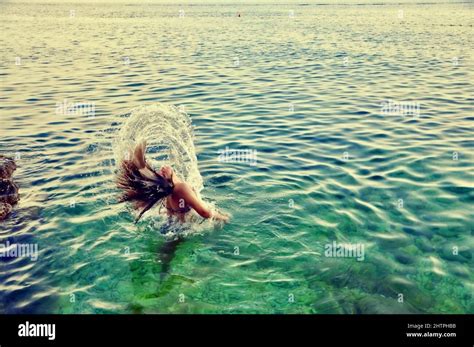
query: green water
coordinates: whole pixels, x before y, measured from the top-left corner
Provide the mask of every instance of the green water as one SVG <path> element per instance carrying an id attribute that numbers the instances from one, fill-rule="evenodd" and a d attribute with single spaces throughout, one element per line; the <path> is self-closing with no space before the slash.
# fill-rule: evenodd
<path id="1" fill-rule="evenodd" d="M 37 262 L 24 257 L 0 258 L 0 310 L 4 313 L 474 313 L 473 294 L 474 158 L 472 29 L 474 8 L 470 3 L 371 5 L 216 5 L 48 4 L 6 3 L 0 4 L 0 121 L 0 153 L 19 157 L 15 177 L 20 186 L 21 200 L 10 219 L 0 224 L 0 242 L 35 243 L 40 247 Z M 113 143 L 131 108 L 165 102 L 184 107 L 193 122 L 195 152 L 204 185 L 202 197 L 232 215 L 231 223 L 222 227 L 205 224 L 179 242 L 162 237 L 158 225 L 163 221 L 156 209 L 137 226 L 126 206 L 114 204 L 115 193 L 111 165 Z M 258 150 L 257 164 L 219 162 L 217 152 L 226 148 Z M 364 245 L 364 258 L 326 256 L 325 247 L 334 242 Z M 95 116 L 56 114 L 56 104 L 65 101 L 95 104 Z M 387 100 L 420 104 L 418 115 L 384 114 L 381 104 Z"/>

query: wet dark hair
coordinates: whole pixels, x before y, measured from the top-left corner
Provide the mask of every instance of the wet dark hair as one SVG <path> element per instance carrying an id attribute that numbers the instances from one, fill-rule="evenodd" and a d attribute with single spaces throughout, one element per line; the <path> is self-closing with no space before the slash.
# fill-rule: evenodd
<path id="1" fill-rule="evenodd" d="M 144 213 L 150 209 L 156 204 L 168 196 L 173 192 L 174 186 L 172 178 L 169 180 L 160 175 L 146 163 L 146 167 L 152 171 L 155 177 L 152 178 L 144 176 L 140 171 L 135 161 L 133 160 L 123 160 L 116 180 L 117 187 L 124 191 L 122 195 L 119 199 L 119 202 L 131 202 L 137 210 L 141 210 L 135 221 L 136 224 Z"/>

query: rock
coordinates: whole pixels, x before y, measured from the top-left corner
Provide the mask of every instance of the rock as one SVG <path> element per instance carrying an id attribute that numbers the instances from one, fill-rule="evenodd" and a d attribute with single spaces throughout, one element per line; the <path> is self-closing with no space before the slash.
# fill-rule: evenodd
<path id="1" fill-rule="evenodd" d="M 404 247 L 412 243 L 412 239 L 404 233 L 400 232 L 392 232 L 389 231 L 385 232 L 379 232 L 370 234 L 377 242 L 379 244 L 383 247 L 387 249 L 392 249 Z"/>
<path id="2" fill-rule="evenodd" d="M 19 200 L 19 193 L 18 195 L 19 188 L 17 184 L 11 179 L 11 176 L 17 167 L 15 161 L 11 158 L 0 155 L 0 220 L 4 219 L 11 213 L 12 209 L 12 205 L 16 204 Z"/>
<path id="3" fill-rule="evenodd" d="M 440 257 L 446 260 L 453 261 L 457 261 L 463 263 L 467 263 L 472 259 L 472 255 L 470 251 L 469 247 L 465 246 L 445 245 L 441 250 L 439 250 Z"/>
<path id="4" fill-rule="evenodd" d="M 411 306 L 411 307 L 421 311 L 433 306 L 435 301 L 434 297 L 432 297 L 429 291 L 423 290 L 417 286 L 415 282 L 405 277 L 394 275 L 389 275 L 380 279 L 380 284 L 377 292 L 385 297 L 397 298 L 399 294 L 403 294 L 405 302 Z"/>
<path id="5" fill-rule="evenodd" d="M 414 242 L 417 248 L 424 252 L 430 253 L 435 251 L 435 247 L 433 247 L 430 241 L 426 238 L 422 237 L 417 237 L 419 238 L 415 238 Z"/>
<path id="6" fill-rule="evenodd" d="M 18 189 L 19 191 L 18 185 L 10 179 L 0 179 L 0 202 L 5 203 L 12 205 L 16 204 L 19 200 Z"/>
<path id="7" fill-rule="evenodd" d="M 11 212 L 12 211 L 12 207 L 10 204 L 6 203 L 4 203 L 0 202 L 0 220 L 2 220 L 6 218 Z"/>
<path id="8" fill-rule="evenodd" d="M 395 252 L 394 257 L 395 255 L 395 258 L 398 262 L 406 265 L 415 263 L 415 259 L 412 255 L 400 252 Z"/>
<path id="9" fill-rule="evenodd" d="M 15 161 L 11 158 L 0 155 L 0 179 L 9 179 L 14 171 L 15 171 L 17 167 Z"/>
<path id="10" fill-rule="evenodd" d="M 414 308 L 407 304 L 398 302 L 396 297 L 394 298 L 388 298 L 381 296 L 368 296 L 356 302 L 356 313 L 363 314 L 407 314 L 418 313 Z"/>

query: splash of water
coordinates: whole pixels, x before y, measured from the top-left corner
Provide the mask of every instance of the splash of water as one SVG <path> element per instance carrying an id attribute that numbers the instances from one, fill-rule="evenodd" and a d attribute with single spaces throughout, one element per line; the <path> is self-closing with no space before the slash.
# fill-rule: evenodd
<path id="1" fill-rule="evenodd" d="M 100 196 L 108 196 L 107 202 L 116 201 L 118 193 L 113 181 L 122 160 L 130 156 L 136 144 L 143 140 L 147 142 L 146 158 L 152 167 L 159 168 L 164 165 L 170 165 L 178 176 L 192 186 L 199 197 L 203 187 L 203 180 L 199 171 L 194 141 L 194 133 L 190 117 L 185 111 L 172 105 L 157 103 L 152 105 L 140 106 L 123 115 L 118 116 L 107 129 L 102 132 L 97 156 L 103 158 L 101 171 L 106 178 L 105 187 L 100 191 L 107 190 L 108 191 Z M 215 227 L 210 220 L 204 221 L 192 212 L 185 223 L 171 222 L 166 216 L 166 210 L 156 208 L 145 214 L 142 220 L 148 223 L 142 223 L 141 229 L 152 231 L 157 231 L 168 239 L 173 239 L 202 233 Z M 216 209 L 215 203 L 206 202 L 212 210 Z"/>
<path id="2" fill-rule="evenodd" d="M 183 110 L 172 105 L 159 104 L 142 106 L 132 110 L 129 117 L 122 126 L 113 143 L 114 158 L 117 166 L 124 157 L 131 156 L 132 150 L 139 141 L 147 140 L 147 148 L 146 157 L 151 166 L 158 169 L 164 165 L 170 165 L 174 170 L 176 175 L 192 186 L 199 193 L 203 187 L 203 181 L 199 171 L 195 149 L 193 129 L 189 115 Z"/>

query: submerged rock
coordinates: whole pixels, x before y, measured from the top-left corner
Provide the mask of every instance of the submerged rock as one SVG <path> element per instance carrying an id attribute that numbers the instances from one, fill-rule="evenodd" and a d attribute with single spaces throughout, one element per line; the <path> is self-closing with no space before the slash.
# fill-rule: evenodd
<path id="1" fill-rule="evenodd" d="M 16 165 L 15 161 L 11 158 L 0 155 L 0 220 L 4 219 L 11 213 L 12 209 L 12 205 L 16 204 L 19 200 L 19 187 L 11 178 L 12 173 L 16 170 Z"/>
<path id="2" fill-rule="evenodd" d="M 440 257 L 446 260 L 453 261 L 457 261 L 463 263 L 467 263 L 472 259 L 472 255 L 470 250 L 469 247 L 465 246 L 449 245 L 447 245 L 442 247 L 439 251 Z"/>
<path id="3" fill-rule="evenodd" d="M 356 302 L 356 313 L 361 314 L 408 314 L 419 313 L 409 305 L 405 303 L 398 302 L 396 298 L 388 298 L 381 296 L 368 296 Z"/>

